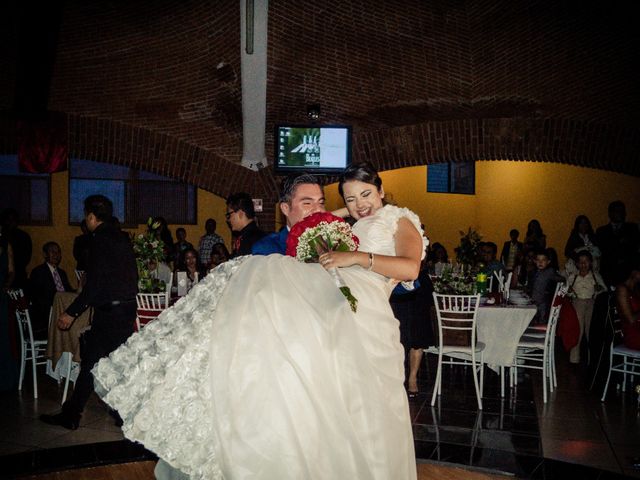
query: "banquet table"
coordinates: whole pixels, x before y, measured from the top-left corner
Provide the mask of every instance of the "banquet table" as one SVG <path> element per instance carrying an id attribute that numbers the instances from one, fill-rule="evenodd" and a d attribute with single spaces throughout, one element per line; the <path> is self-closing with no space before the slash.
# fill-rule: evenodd
<path id="1" fill-rule="evenodd" d="M 47 350 L 47 374 L 57 380 L 65 376 L 67 371 L 71 368 L 70 380 L 74 382 L 79 372 L 80 354 L 80 335 L 91 326 L 92 309 L 88 309 L 77 318 L 68 330 L 62 330 L 58 328 L 56 322 L 58 318 L 76 298 L 78 294 L 71 292 L 59 292 L 55 294 L 52 310 L 52 318 L 49 326 Z"/>

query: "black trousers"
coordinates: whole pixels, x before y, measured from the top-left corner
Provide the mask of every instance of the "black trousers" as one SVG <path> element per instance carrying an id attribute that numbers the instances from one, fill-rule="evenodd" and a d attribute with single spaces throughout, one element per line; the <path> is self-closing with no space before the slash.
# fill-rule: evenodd
<path id="1" fill-rule="evenodd" d="M 94 389 L 94 380 L 91 371 L 97 362 L 102 358 L 107 356 L 125 342 L 133 332 L 136 313 L 136 305 L 134 301 L 107 309 L 95 308 L 92 322 L 91 329 L 83 334 L 80 339 L 80 353 L 81 357 L 80 370 L 72 395 L 64 406 L 64 410 L 70 413 L 81 414 Z"/>

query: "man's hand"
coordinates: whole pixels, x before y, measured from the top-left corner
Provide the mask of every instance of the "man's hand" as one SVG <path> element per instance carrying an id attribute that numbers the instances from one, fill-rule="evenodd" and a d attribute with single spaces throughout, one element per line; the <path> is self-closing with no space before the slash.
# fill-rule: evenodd
<path id="1" fill-rule="evenodd" d="M 71 326 L 75 319 L 75 318 L 70 315 L 66 313 L 62 313 L 59 317 L 57 321 L 57 325 L 59 329 L 64 330 L 68 330 Z"/>

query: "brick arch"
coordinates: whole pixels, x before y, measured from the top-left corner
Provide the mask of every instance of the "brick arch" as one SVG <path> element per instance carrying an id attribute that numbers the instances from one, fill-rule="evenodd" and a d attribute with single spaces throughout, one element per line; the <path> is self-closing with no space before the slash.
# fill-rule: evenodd
<path id="1" fill-rule="evenodd" d="M 247 169 L 220 155 L 166 134 L 135 126 L 125 124 L 106 119 L 76 115 L 67 115 L 69 146 L 69 156 L 73 157 L 127 166 L 152 172 L 192 184 L 223 198 L 235 192 L 244 191 L 251 193 L 254 197 L 263 199 L 263 212 L 258 215 L 261 225 L 267 229 L 274 229 L 275 206 L 278 196 L 277 181 L 269 168 L 257 172 Z"/>
<path id="2" fill-rule="evenodd" d="M 481 118 L 419 123 L 381 130 L 357 132 L 354 136 L 354 150 L 353 157 L 355 162 L 369 160 L 383 170 L 450 161 L 503 160 L 552 162 L 607 170 L 640 177 L 640 133 L 638 129 L 564 118 L 495 118 L 491 119 Z"/>

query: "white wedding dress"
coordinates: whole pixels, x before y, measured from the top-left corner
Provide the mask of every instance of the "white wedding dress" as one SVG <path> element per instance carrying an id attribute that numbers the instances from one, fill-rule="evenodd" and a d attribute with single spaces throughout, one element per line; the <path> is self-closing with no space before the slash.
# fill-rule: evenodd
<path id="1" fill-rule="evenodd" d="M 384 277 L 356 266 L 339 270 L 358 302 L 357 313 L 353 312 L 327 272 L 319 264 L 305 264 L 277 254 L 239 258 L 218 266 L 184 298 L 94 367 L 96 391 L 124 419 L 123 432 L 127 438 L 141 443 L 173 467 L 196 479 L 416 479 L 416 465 L 407 397 L 404 388 L 403 349 L 399 340 L 399 328 L 387 300 L 395 283 Z M 394 236 L 399 218 L 407 216 L 421 233 L 419 218 L 408 210 L 386 205 L 375 214 L 358 221 L 353 228 L 363 251 L 387 255 L 395 255 Z"/>

